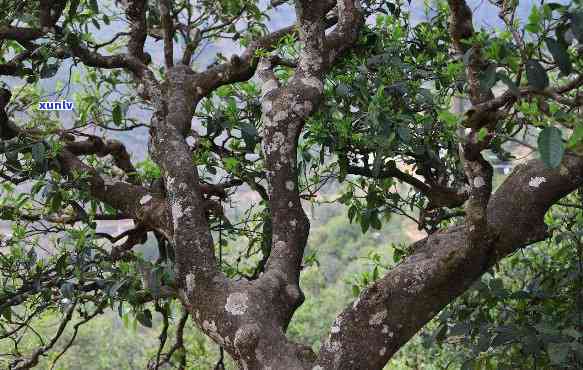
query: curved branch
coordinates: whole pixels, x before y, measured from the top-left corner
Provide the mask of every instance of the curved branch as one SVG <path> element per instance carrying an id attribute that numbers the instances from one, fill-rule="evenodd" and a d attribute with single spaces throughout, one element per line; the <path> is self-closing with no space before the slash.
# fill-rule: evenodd
<path id="1" fill-rule="evenodd" d="M 357 300 L 337 317 L 328 339 L 321 349 L 318 364 L 325 369 L 381 369 L 400 347 L 405 343 L 447 304 L 462 293 L 478 278 L 499 260 L 520 248 L 547 237 L 544 215 L 553 204 L 583 184 L 583 158 L 567 155 L 564 159 L 560 169 L 549 169 L 539 160 L 533 160 L 516 168 L 490 199 L 487 210 L 489 229 L 488 240 L 484 240 L 479 244 L 467 242 L 470 236 L 465 227 L 455 227 L 431 235 L 413 246 L 412 255 L 363 292 Z"/>
<path id="2" fill-rule="evenodd" d="M 136 185 L 139 185 L 139 180 L 137 172 L 131 161 L 130 156 L 125 147 L 120 141 L 114 140 L 108 140 L 104 142 L 103 140 L 95 136 L 91 136 L 88 140 L 80 142 L 70 142 L 66 144 L 65 148 L 75 155 L 88 155 L 95 154 L 101 157 L 109 155 L 113 157 L 115 165 L 121 169 L 127 174 L 129 183 Z"/>
<path id="3" fill-rule="evenodd" d="M 39 361 L 40 356 L 50 350 L 56 343 L 63 333 L 66 327 L 71 320 L 76 306 L 76 301 L 67 308 L 65 315 L 58 328 L 56 333 L 47 344 L 35 350 L 32 354 L 30 358 L 26 359 L 19 359 L 13 363 L 11 368 L 15 370 L 22 370 L 29 369 L 37 365 Z"/>

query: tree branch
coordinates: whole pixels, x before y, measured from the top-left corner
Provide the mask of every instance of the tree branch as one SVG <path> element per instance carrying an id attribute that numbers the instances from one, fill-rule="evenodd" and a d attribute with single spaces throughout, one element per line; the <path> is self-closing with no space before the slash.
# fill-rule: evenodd
<path id="1" fill-rule="evenodd" d="M 396 352 L 407 341 L 446 305 L 462 293 L 478 278 L 498 261 L 522 247 L 544 239 L 547 235 L 543 216 L 553 204 L 583 184 L 583 158 L 567 154 L 560 169 L 549 169 L 539 160 L 532 160 L 516 168 L 490 199 L 487 210 L 490 237 L 495 243 L 484 242 L 480 245 L 468 243 L 469 235 L 465 227 L 455 227 L 433 234 L 414 245 L 413 254 L 379 280 L 363 291 L 357 300 L 337 317 L 328 339 L 321 349 L 318 364 L 326 369 L 356 368 L 380 369 Z"/>
<path id="2" fill-rule="evenodd" d="M 174 25 L 173 19 L 171 15 L 171 2 L 168 0 L 160 0 L 159 3 L 161 18 L 161 23 L 163 31 L 164 45 L 164 52 L 165 62 L 166 68 L 170 68 L 174 65 L 173 54 L 173 47 Z"/>
<path id="3" fill-rule="evenodd" d="M 20 370 L 29 369 L 37 365 L 39 361 L 40 356 L 42 355 L 52 348 L 61 336 L 71 319 L 74 312 L 76 306 L 76 302 L 71 304 L 66 310 L 65 316 L 61 322 L 58 328 L 56 333 L 47 344 L 39 348 L 34 351 L 29 359 L 19 359 L 12 364 L 11 368 L 15 370 Z"/>

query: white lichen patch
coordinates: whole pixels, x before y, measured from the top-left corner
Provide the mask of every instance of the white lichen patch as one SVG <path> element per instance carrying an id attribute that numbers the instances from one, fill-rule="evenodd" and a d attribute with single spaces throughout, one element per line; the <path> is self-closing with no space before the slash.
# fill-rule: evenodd
<path id="1" fill-rule="evenodd" d="M 290 226 L 294 228 L 297 226 L 297 220 L 293 219 L 290 221 Z"/>
<path id="2" fill-rule="evenodd" d="M 108 176 L 104 176 L 103 178 L 104 182 L 104 186 L 107 187 L 113 186 L 115 183 L 114 179 L 112 177 Z"/>
<path id="3" fill-rule="evenodd" d="M 188 146 L 192 147 L 196 145 L 197 141 L 193 136 L 188 136 L 185 140 Z"/>
<path id="4" fill-rule="evenodd" d="M 269 80 L 263 84 L 262 87 L 262 97 L 264 98 L 266 95 L 275 90 L 278 88 L 278 84 L 277 81 L 273 80 Z"/>
<path id="5" fill-rule="evenodd" d="M 304 85 L 309 86 L 315 88 L 319 93 L 323 92 L 323 84 L 321 80 L 319 78 L 315 77 L 306 77 L 301 79 L 301 81 Z"/>
<path id="6" fill-rule="evenodd" d="M 382 324 L 382 322 L 387 316 L 387 310 L 383 310 L 381 311 L 376 313 L 372 315 L 369 321 L 369 325 L 374 326 Z"/>
<path id="7" fill-rule="evenodd" d="M 339 333 L 340 331 L 340 327 L 336 325 L 331 328 L 331 333 L 334 334 Z"/>
<path id="8" fill-rule="evenodd" d="M 312 110 L 313 106 L 311 102 L 307 100 L 302 103 L 298 103 L 294 105 L 292 109 L 294 113 L 296 113 L 298 116 L 303 117 L 308 116 Z"/>
<path id="9" fill-rule="evenodd" d="M 257 70 L 258 72 L 262 71 L 266 71 L 270 69 L 271 68 L 271 64 L 268 58 L 261 58 L 258 64 L 257 65 Z"/>
<path id="10" fill-rule="evenodd" d="M 288 115 L 286 111 L 285 110 L 281 110 L 273 117 L 273 121 L 276 123 L 280 121 L 282 121 L 286 119 Z"/>
<path id="11" fill-rule="evenodd" d="M 386 347 L 384 347 L 379 351 L 379 355 L 381 356 L 384 356 L 386 352 Z"/>
<path id="12" fill-rule="evenodd" d="M 301 58 L 300 63 L 300 68 L 307 71 L 317 69 L 322 64 L 323 60 L 319 55 L 313 52 L 307 56 L 303 58 Z"/>
<path id="13" fill-rule="evenodd" d="M 179 224 L 180 219 L 182 218 L 184 214 L 182 208 L 178 202 L 177 202 L 172 205 L 172 210 L 173 224 L 175 228 L 177 228 Z"/>
<path id="14" fill-rule="evenodd" d="M 569 176 L 569 170 L 566 166 L 562 165 L 560 167 L 560 175 L 563 176 Z"/>
<path id="15" fill-rule="evenodd" d="M 486 185 L 484 178 L 480 176 L 473 178 L 473 184 L 475 188 L 480 188 Z"/>
<path id="16" fill-rule="evenodd" d="M 286 181 L 285 185 L 287 190 L 289 191 L 293 191 L 295 187 L 295 185 L 293 181 L 289 180 L 287 181 Z"/>
<path id="17" fill-rule="evenodd" d="M 188 185 L 185 183 L 183 182 L 179 184 L 179 190 L 184 191 L 186 191 L 188 189 Z"/>
<path id="18" fill-rule="evenodd" d="M 267 114 L 271 112 L 273 108 L 273 104 L 271 100 L 266 99 L 266 100 L 263 101 L 262 106 L 263 112 Z"/>
<path id="19" fill-rule="evenodd" d="M 205 330 L 209 333 L 214 334 L 217 332 L 217 328 L 215 322 L 211 320 L 210 322 L 206 320 L 204 320 L 202 324 L 204 330 Z"/>
<path id="20" fill-rule="evenodd" d="M 247 311 L 248 307 L 248 295 L 243 293 L 233 293 L 228 296 L 227 301 L 225 307 L 226 311 L 233 315 L 243 315 Z"/>
<path id="21" fill-rule="evenodd" d="M 186 275 L 186 283 L 187 291 L 189 294 L 194 291 L 195 285 L 195 277 L 193 273 L 191 273 Z"/>
<path id="22" fill-rule="evenodd" d="M 171 189 L 175 181 L 176 180 L 172 177 L 168 176 L 166 182 L 167 182 L 167 186 L 170 190 Z"/>
<path id="23" fill-rule="evenodd" d="M 545 177 L 532 177 L 529 182 L 529 186 L 535 188 L 539 188 L 541 184 L 547 181 Z"/>
<path id="24" fill-rule="evenodd" d="M 284 153 L 286 149 L 285 140 L 285 136 L 280 132 L 276 132 L 269 141 L 264 143 L 263 148 L 265 155 L 267 156 L 274 152 L 280 151 Z"/>
<path id="25" fill-rule="evenodd" d="M 146 195 L 145 195 L 140 199 L 139 203 L 142 205 L 144 205 L 149 202 L 152 198 L 152 196 L 148 194 Z"/>
<path id="26" fill-rule="evenodd" d="M 384 334 L 387 334 L 389 330 L 389 327 L 387 325 L 383 325 L 383 328 L 381 332 Z"/>
<path id="27" fill-rule="evenodd" d="M 328 347 L 330 351 L 330 352 L 335 353 L 340 352 L 342 348 L 340 343 L 335 341 L 329 343 Z"/>

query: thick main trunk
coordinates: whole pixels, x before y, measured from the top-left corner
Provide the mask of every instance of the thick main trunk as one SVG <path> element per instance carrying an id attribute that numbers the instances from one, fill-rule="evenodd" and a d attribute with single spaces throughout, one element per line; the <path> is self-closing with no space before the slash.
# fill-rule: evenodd
<path id="1" fill-rule="evenodd" d="M 320 353 L 318 364 L 323 369 L 382 369 L 388 360 L 430 320 L 443 308 L 466 290 L 477 279 L 498 261 L 521 247 L 543 239 L 547 236 L 543 220 L 546 212 L 553 204 L 583 184 L 583 158 L 568 155 L 559 169 L 549 169 L 539 160 L 533 160 L 518 167 L 500 187 L 492 197 L 487 208 L 489 235 L 478 244 L 468 243 L 466 227 L 460 226 L 436 233 L 414 245 L 412 255 L 363 292 L 359 298 L 338 316 Z"/>

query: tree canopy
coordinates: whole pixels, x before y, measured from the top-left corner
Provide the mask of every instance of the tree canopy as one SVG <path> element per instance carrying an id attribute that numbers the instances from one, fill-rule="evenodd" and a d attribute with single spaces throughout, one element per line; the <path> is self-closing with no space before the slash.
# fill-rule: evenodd
<path id="1" fill-rule="evenodd" d="M 489 348 L 518 342 L 496 364 L 503 367 L 527 352 L 544 365 L 576 368 L 583 361 L 581 317 L 570 316 L 583 301 L 577 295 L 581 288 L 581 187 L 583 183 L 583 9 L 581 1 L 533 4 L 528 7 L 511 0 L 483 4 L 496 17 L 483 21 L 465 0 L 438 1 L 431 3 L 368 0 L 276 1 L 225 0 L 209 1 L 3 0 L 0 9 L 0 187 L 0 218 L 5 226 L 0 243 L 0 339 L 11 342 L 5 365 L 11 369 L 28 369 L 56 350 L 51 367 L 74 342 L 78 329 L 110 309 L 151 328 L 155 314 L 163 317 L 158 352 L 144 367 L 187 366 L 183 337 L 189 319 L 242 369 L 381 369 L 431 320 L 436 333 L 423 339 L 435 343 L 453 335 L 470 346 L 461 356 L 466 367 L 479 366 L 479 354 Z M 326 203 L 342 205 L 343 216 L 365 233 L 380 230 L 394 217 L 405 217 L 427 236 L 409 245 L 393 246 L 394 263 L 386 266 L 373 256 L 374 270 L 352 286 L 355 299 L 343 308 L 316 349 L 287 334 L 293 316 L 306 298 L 299 283 L 304 269 L 318 262 L 318 245 L 307 245 L 310 229 L 309 208 Z M 48 312 L 58 312 L 61 323 L 31 351 L 22 350 L 21 338 L 35 332 L 32 323 Z M 68 99 L 74 103 L 73 113 L 42 110 L 38 103 Z M 145 255 L 139 246 L 152 242 L 157 246 L 154 255 Z M 518 275 L 531 285 L 517 288 L 512 279 Z M 520 258 L 516 251 L 545 240 Z M 75 330 L 64 346 L 62 335 L 67 326 Z M 121 233 L 103 225 L 126 225 Z M 534 313 L 522 299 L 542 308 Z M 554 350 L 539 356 L 540 347 Z M 342 249 L 358 248 L 348 242 Z"/>

